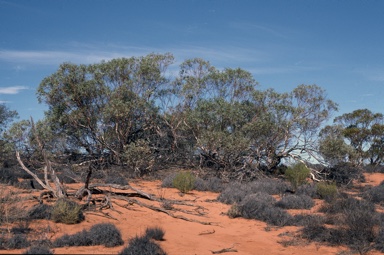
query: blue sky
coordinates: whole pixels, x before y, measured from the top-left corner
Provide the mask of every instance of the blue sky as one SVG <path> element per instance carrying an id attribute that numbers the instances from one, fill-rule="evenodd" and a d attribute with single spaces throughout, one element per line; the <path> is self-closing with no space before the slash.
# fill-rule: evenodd
<path id="1" fill-rule="evenodd" d="M 8 107 L 19 112 L 21 119 L 32 117 L 36 119 L 42 118 L 46 106 L 37 103 L 36 90 L 42 79 L 55 72 L 62 62 L 88 64 L 119 57 L 143 56 L 149 53 L 173 53 L 176 59 L 175 68 L 185 59 L 199 57 L 206 59 L 217 68 L 240 67 L 252 73 L 262 89 L 273 88 L 280 92 L 289 91 L 301 84 L 317 84 L 326 90 L 329 97 L 339 104 L 340 110 L 335 116 L 358 109 L 367 108 L 374 112 L 384 112 L 384 1 L 374 0 L 244 0 L 116 0 L 112 1 L 88 0 L 46 1 L 36 0 L 0 0 L 0 101 L 6 103 Z"/>

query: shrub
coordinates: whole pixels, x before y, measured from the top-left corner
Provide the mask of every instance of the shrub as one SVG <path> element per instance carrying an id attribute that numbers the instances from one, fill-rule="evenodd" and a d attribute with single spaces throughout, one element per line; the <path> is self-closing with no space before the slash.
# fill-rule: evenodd
<path id="1" fill-rule="evenodd" d="M 336 183 L 329 183 L 321 182 L 316 185 L 316 191 L 319 197 L 327 201 L 331 201 L 335 199 L 338 194 Z"/>
<path id="2" fill-rule="evenodd" d="M 120 231 L 113 224 L 109 223 L 101 223 L 95 225 L 91 227 L 88 233 L 89 238 L 92 240 L 92 245 L 103 245 L 106 247 L 112 247 L 121 245 L 124 243 L 122 239 Z"/>
<path id="3" fill-rule="evenodd" d="M 196 177 L 195 180 L 193 189 L 195 190 L 202 191 L 207 191 L 208 189 L 208 187 L 206 181 L 199 177 Z"/>
<path id="4" fill-rule="evenodd" d="M 191 172 L 187 171 L 188 172 L 181 172 L 176 175 L 173 181 L 173 187 L 177 188 L 180 192 L 184 193 L 188 193 L 190 191 L 194 188 L 195 177 Z"/>
<path id="5" fill-rule="evenodd" d="M 56 247 L 63 247 L 70 246 L 68 247 L 75 246 L 90 246 L 92 245 L 92 241 L 86 230 L 84 230 L 82 231 L 72 235 L 65 234 L 55 240 L 54 239 L 53 246 Z"/>
<path id="6" fill-rule="evenodd" d="M 379 186 L 373 187 L 365 192 L 363 195 L 364 198 L 369 200 L 373 202 L 373 203 L 384 204 L 384 182 L 382 182 Z"/>
<path id="7" fill-rule="evenodd" d="M 123 240 L 122 240 L 120 231 L 111 223 L 101 223 L 95 225 L 91 227 L 89 231 L 83 230 L 79 232 L 72 235 L 68 235 L 66 234 L 61 237 L 56 239 L 53 243 L 54 247 L 75 246 L 84 246 L 103 245 L 106 247 L 111 247 L 118 246 L 123 244 Z"/>
<path id="8" fill-rule="evenodd" d="M 275 195 L 280 194 L 286 191 L 288 186 L 284 181 L 268 178 L 263 179 L 244 184 L 236 182 L 230 183 L 221 193 L 218 198 L 219 201 L 226 204 L 239 203 L 248 195 L 254 194 L 260 192 L 267 193 L 265 194 Z"/>
<path id="9" fill-rule="evenodd" d="M 381 225 L 381 226 L 379 230 L 378 235 L 376 236 L 374 248 L 381 252 L 384 252 L 384 225 Z"/>
<path id="10" fill-rule="evenodd" d="M 51 219 L 55 222 L 60 223 L 71 224 L 75 224 L 81 222 L 84 218 L 82 211 L 82 206 L 73 201 L 63 198 L 59 198 L 56 202 L 53 207 L 51 214 Z"/>
<path id="11" fill-rule="evenodd" d="M 276 206 L 286 209 L 309 209 L 313 207 L 315 203 L 314 202 L 312 198 L 306 195 L 290 195 L 283 197 L 281 200 L 276 203 Z"/>
<path id="12" fill-rule="evenodd" d="M 197 177 L 195 181 L 194 188 L 194 190 L 202 191 L 221 192 L 223 189 L 223 185 L 222 180 L 216 177 L 212 177 L 205 180 L 201 179 L 202 178 Z"/>
<path id="13" fill-rule="evenodd" d="M 241 214 L 241 212 L 239 206 L 237 204 L 233 204 L 228 211 L 227 214 L 229 218 L 235 218 L 243 216 Z"/>
<path id="14" fill-rule="evenodd" d="M 328 213 L 329 214 L 344 213 L 350 211 L 365 210 L 373 213 L 375 210 L 374 204 L 366 200 L 360 200 L 353 198 L 349 198 L 337 199 L 328 204 L 323 205 L 320 209 L 320 212 Z"/>
<path id="15" fill-rule="evenodd" d="M 52 206 L 45 204 L 38 204 L 36 205 L 28 211 L 28 218 L 31 219 L 50 219 L 52 210 L 53 208 Z"/>
<path id="16" fill-rule="evenodd" d="M 285 176 L 291 184 L 293 189 L 296 190 L 301 185 L 306 183 L 306 179 L 309 177 L 310 171 L 303 163 L 298 163 L 288 168 L 285 172 Z"/>
<path id="17" fill-rule="evenodd" d="M 297 195 L 306 195 L 312 198 L 319 198 L 319 196 L 317 190 L 317 185 L 316 185 L 312 183 L 310 184 L 305 184 L 298 187 L 295 193 Z"/>
<path id="18" fill-rule="evenodd" d="M 9 185 L 13 185 L 17 183 L 18 183 L 18 175 L 13 170 L 15 169 L 5 168 L 0 168 L 0 183 L 8 184 Z"/>
<path id="19" fill-rule="evenodd" d="M 31 247 L 25 252 L 22 254 L 53 254 L 51 250 L 47 247 L 43 246 L 33 246 Z"/>
<path id="20" fill-rule="evenodd" d="M 325 169 L 328 174 L 327 175 L 329 179 L 337 183 L 338 184 L 347 185 L 352 184 L 352 181 L 355 180 L 364 181 L 364 176 L 361 169 L 353 166 L 349 163 L 342 163 L 333 167 Z"/>
<path id="21" fill-rule="evenodd" d="M 240 203 L 245 196 L 251 192 L 247 189 L 247 185 L 236 182 L 233 182 L 228 185 L 221 193 L 218 197 L 217 199 L 221 202 L 227 204 Z"/>
<path id="22" fill-rule="evenodd" d="M 165 188 L 174 188 L 173 183 L 173 181 L 178 173 L 173 173 L 167 176 L 162 180 L 162 184 L 161 186 Z"/>
<path id="23" fill-rule="evenodd" d="M 254 219 L 263 221 L 276 226 L 283 226 L 288 225 L 291 220 L 291 216 L 287 212 L 282 209 L 273 206 L 276 201 L 272 196 L 265 193 L 255 193 L 257 194 L 252 194 L 245 197 L 240 206 L 240 212 L 242 217 L 250 219 Z"/>
<path id="24" fill-rule="evenodd" d="M 16 234 L 27 234 L 32 230 L 29 226 L 29 224 L 28 220 L 23 220 L 25 221 L 21 221 L 16 225 L 18 226 L 13 226 L 11 229 L 11 233 Z"/>
<path id="25" fill-rule="evenodd" d="M 289 187 L 288 187 L 287 183 L 281 180 L 277 179 L 268 178 L 264 178 L 259 180 L 258 180 L 248 183 L 247 186 L 249 190 L 249 194 L 254 193 L 262 192 L 271 195 L 276 195 L 284 193 Z"/>
<path id="26" fill-rule="evenodd" d="M 342 244 L 342 240 L 340 240 L 340 236 L 337 232 L 332 229 L 328 228 L 317 222 L 312 223 L 314 224 L 309 224 L 305 225 L 301 231 L 302 235 L 302 237 L 312 241 L 326 243 L 331 243 L 337 245 L 338 245 Z"/>
<path id="27" fill-rule="evenodd" d="M 296 214 L 298 215 L 294 215 L 289 225 L 300 226 L 307 226 L 313 224 L 315 224 L 322 225 L 324 222 L 325 221 L 323 216 L 318 215 L 314 214 Z"/>
<path id="28" fill-rule="evenodd" d="M 122 255 L 166 255 L 166 253 L 162 250 L 160 246 L 147 237 L 146 236 L 142 237 L 138 237 L 136 236 L 130 240 L 128 246 L 122 250 L 119 254 Z"/>
<path id="29" fill-rule="evenodd" d="M 105 183 L 121 185 L 124 185 L 122 186 L 128 185 L 128 183 L 127 179 L 120 174 L 115 172 L 111 172 L 113 173 L 108 174 L 105 179 Z"/>
<path id="30" fill-rule="evenodd" d="M 163 229 L 159 227 L 155 227 L 153 228 L 147 228 L 145 234 L 145 236 L 151 239 L 158 240 L 156 241 L 160 241 L 164 240 L 164 237 L 165 233 Z"/>
<path id="31" fill-rule="evenodd" d="M 30 242 L 27 239 L 25 235 L 17 234 L 8 239 L 6 247 L 8 248 L 6 249 L 18 249 L 25 248 L 29 246 L 30 246 Z"/>

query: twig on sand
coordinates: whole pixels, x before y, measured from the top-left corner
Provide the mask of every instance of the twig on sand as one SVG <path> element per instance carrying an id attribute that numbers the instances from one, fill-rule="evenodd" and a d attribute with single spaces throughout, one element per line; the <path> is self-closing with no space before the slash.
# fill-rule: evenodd
<path id="1" fill-rule="evenodd" d="M 219 254 L 227 252 L 237 252 L 237 250 L 233 248 L 234 246 L 233 244 L 232 247 L 226 248 L 216 251 L 211 251 L 213 255 L 214 254 Z"/>
<path id="2" fill-rule="evenodd" d="M 215 233 L 215 232 L 214 228 L 213 230 L 204 231 L 198 234 L 201 235 L 206 235 Z"/>

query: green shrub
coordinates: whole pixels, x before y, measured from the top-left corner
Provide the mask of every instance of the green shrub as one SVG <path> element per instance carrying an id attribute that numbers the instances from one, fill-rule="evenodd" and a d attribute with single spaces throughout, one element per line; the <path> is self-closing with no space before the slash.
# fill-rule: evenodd
<path id="1" fill-rule="evenodd" d="M 73 201 L 63 198 L 61 198 L 57 200 L 52 209 L 51 215 L 51 219 L 55 222 L 60 223 L 71 224 L 75 224 L 81 222 L 84 218 L 82 211 L 82 206 Z"/>
<path id="2" fill-rule="evenodd" d="M 332 201 L 337 196 L 338 192 L 337 188 L 336 183 L 329 183 L 321 182 L 316 185 L 316 191 L 317 193 L 321 199 L 325 199 L 327 201 Z"/>
<path id="3" fill-rule="evenodd" d="M 193 190 L 196 178 L 192 173 L 187 171 L 188 172 L 181 172 L 176 175 L 173 181 L 173 187 L 177 188 L 180 192 L 184 193 L 188 193 L 189 191 Z"/>
<path id="4" fill-rule="evenodd" d="M 310 170 L 302 163 L 298 163 L 288 168 L 285 172 L 285 176 L 291 184 L 293 189 L 296 190 L 299 186 L 304 184 L 308 181 L 305 180 L 309 177 L 310 173 Z"/>

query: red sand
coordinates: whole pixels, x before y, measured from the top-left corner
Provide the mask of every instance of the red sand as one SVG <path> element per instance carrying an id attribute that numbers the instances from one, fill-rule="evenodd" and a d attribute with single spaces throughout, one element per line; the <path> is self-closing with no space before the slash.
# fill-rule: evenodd
<path id="1" fill-rule="evenodd" d="M 116 254 L 124 248 L 130 238 L 143 233 L 147 227 L 162 227 L 165 231 L 165 240 L 158 243 L 170 255 L 204 255 L 227 248 L 233 248 L 238 252 L 226 252 L 221 254 L 261 254 L 271 255 L 296 254 L 304 255 L 315 254 L 336 254 L 348 248 L 344 247 L 331 247 L 313 243 L 307 244 L 304 240 L 296 239 L 298 245 L 284 247 L 280 242 L 284 240 L 290 240 L 289 233 L 294 233 L 298 228 L 294 227 L 274 228 L 266 228 L 268 224 L 258 221 L 239 218 L 231 219 L 224 214 L 230 206 L 217 202 L 206 202 L 217 198 L 218 194 L 210 192 L 199 192 L 195 191 L 181 197 L 176 189 L 160 188 L 161 182 L 157 181 L 140 181 L 131 185 L 148 193 L 164 197 L 168 199 L 187 200 L 191 203 L 204 207 L 206 215 L 202 217 L 182 215 L 202 221 L 215 223 L 212 225 L 208 225 L 176 219 L 165 214 L 141 207 L 135 204 L 125 208 L 119 206 L 115 204 L 114 208 L 122 214 L 111 210 L 103 210 L 119 220 L 114 220 L 86 213 L 86 220 L 79 224 L 74 225 L 56 224 L 50 221 L 36 221 L 31 224 L 31 228 L 51 228 L 47 236 L 53 240 L 65 233 L 72 234 L 85 229 L 89 229 L 92 225 L 103 222 L 114 223 L 121 232 L 125 245 L 112 248 L 106 248 L 102 246 L 53 248 L 54 254 Z M 384 180 L 384 174 L 367 174 L 367 185 L 377 185 Z M 25 251 L 25 248 L 20 250 L 0 250 L 0 253 L 6 253 L 19 254 Z M 369 254 L 382 254 L 377 252 L 370 252 Z M 314 212 L 313 208 L 305 212 Z M 288 232 L 284 237 L 278 236 Z M 120 201 L 121 206 L 126 203 Z M 149 201 L 140 200 L 146 203 Z"/>

